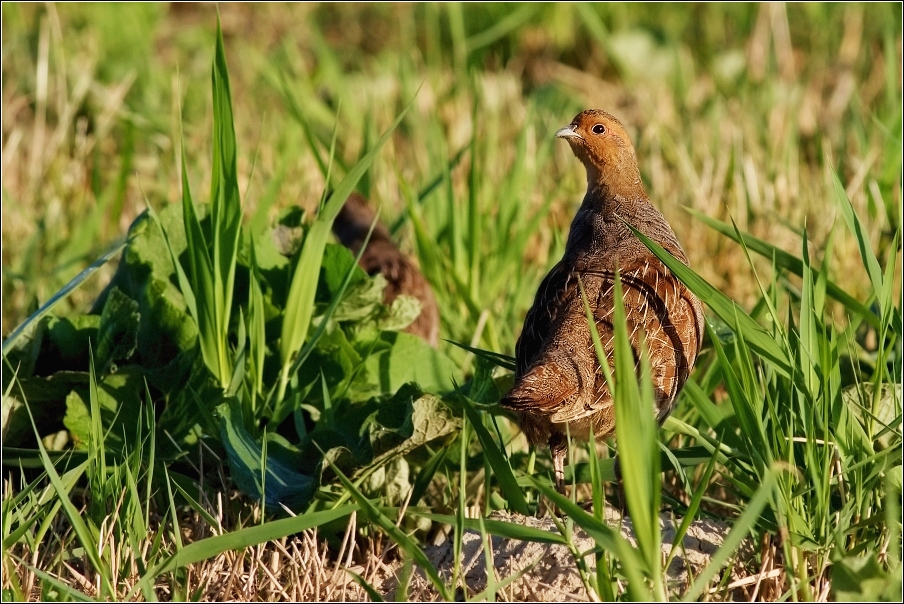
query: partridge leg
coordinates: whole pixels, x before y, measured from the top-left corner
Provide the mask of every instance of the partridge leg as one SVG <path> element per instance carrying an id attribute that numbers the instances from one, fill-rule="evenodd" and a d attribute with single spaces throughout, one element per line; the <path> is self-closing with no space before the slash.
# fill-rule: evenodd
<path id="1" fill-rule="evenodd" d="M 564 472 L 564 461 L 567 454 L 568 446 L 567 440 L 565 436 L 561 434 L 553 434 L 550 438 L 549 445 L 553 461 L 555 482 L 557 491 L 564 496 L 565 495 Z"/>
<path id="2" fill-rule="evenodd" d="M 614 468 L 615 480 L 618 502 L 618 509 L 621 517 L 625 518 L 627 511 L 626 498 L 623 479 L 621 470 L 620 457 L 616 454 L 614 461 Z"/>

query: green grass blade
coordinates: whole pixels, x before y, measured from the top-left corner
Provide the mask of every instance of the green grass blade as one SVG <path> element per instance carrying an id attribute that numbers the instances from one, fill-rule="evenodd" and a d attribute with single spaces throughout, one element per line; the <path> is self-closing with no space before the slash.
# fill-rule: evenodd
<path id="1" fill-rule="evenodd" d="M 743 386 L 733 366 L 721 344 L 712 332 L 711 328 L 707 325 L 713 345 L 720 363 L 727 390 L 741 431 L 745 438 L 743 442 L 748 445 L 748 453 L 752 458 L 759 459 L 765 467 L 771 464 L 771 449 L 768 445 L 759 409 L 755 405 L 747 396 L 747 391 Z"/>
<path id="2" fill-rule="evenodd" d="M 353 581 L 359 585 L 365 591 L 372 602 L 385 602 L 385 600 L 377 590 L 360 575 L 348 569 L 345 569 Z"/>
<path id="3" fill-rule="evenodd" d="M 447 587 L 435 568 L 414 540 L 397 527 L 393 521 L 385 515 L 360 492 L 338 467 L 330 463 L 333 470 L 346 490 L 355 500 L 371 522 L 375 524 L 386 533 L 389 537 L 403 552 L 420 565 L 443 599 L 450 601 L 452 596 Z"/>
<path id="4" fill-rule="evenodd" d="M 617 442 L 629 445 L 619 447 L 624 489 L 639 548 L 646 561 L 647 570 L 653 580 L 654 597 L 661 600 L 666 598 L 661 569 L 661 538 L 658 514 L 660 503 L 661 475 L 657 436 L 658 428 L 653 411 L 655 407 L 648 353 L 644 344 L 636 353 L 631 344 L 623 298 L 623 291 L 620 275 L 616 274 L 614 286 L 614 333 L 615 383 L 609 381 L 610 391 L 614 394 L 615 404 Z M 636 376 L 635 353 L 639 357 L 640 371 Z"/>
<path id="5" fill-rule="evenodd" d="M 226 335 L 231 313 L 236 263 L 241 233 L 242 209 L 237 177 L 236 156 L 236 141 L 229 78 L 221 27 L 218 15 L 216 47 L 212 75 L 214 137 L 210 203 L 211 203 L 212 237 L 213 298 L 207 302 L 212 303 L 215 334 L 221 385 L 225 387 L 232 372 L 229 365 Z"/>
<path id="6" fill-rule="evenodd" d="M 474 347 L 451 340 L 446 339 L 446 342 L 472 353 L 476 356 L 483 358 L 491 363 L 504 369 L 515 371 L 516 366 L 514 357 Z"/>
<path id="7" fill-rule="evenodd" d="M 447 446 L 442 446 L 427 462 L 418 473 L 412 484 L 412 495 L 410 500 L 413 505 L 417 504 L 426 492 L 435 474 L 445 461 L 446 456 L 449 450 Z"/>
<path id="8" fill-rule="evenodd" d="M 539 490 L 572 521 L 583 529 L 599 546 L 615 555 L 621 563 L 623 572 L 627 580 L 627 586 L 628 596 L 635 601 L 652 601 L 652 593 L 647 586 L 644 569 L 646 565 L 640 554 L 622 535 L 611 528 L 604 522 L 593 517 L 576 504 L 556 491 L 553 487 L 532 477 L 529 477 L 535 488 Z"/>
<path id="9" fill-rule="evenodd" d="M 37 443 L 43 463 L 44 469 L 62 505 L 64 512 L 85 552 L 86 556 L 100 577 L 101 583 L 101 592 L 113 598 L 116 593 L 111 582 L 109 570 L 101 559 L 93 533 L 89 528 L 81 514 L 76 508 L 69 497 L 69 491 L 65 488 L 61 479 L 49 457 L 38 432 L 30 407 L 26 405 L 37 439 Z M 86 469 L 90 462 L 86 461 L 79 470 Z"/>
<path id="10" fill-rule="evenodd" d="M 33 566 L 26 561 L 10 553 L 9 555 L 44 581 L 49 583 L 61 591 L 60 592 L 75 601 L 90 602 L 94 602 L 99 601 L 90 597 L 66 583 L 40 569 Z M 4 592 L 4 601 L 7 595 Z"/>
<path id="11" fill-rule="evenodd" d="M 731 530 L 723 542 L 721 547 L 711 559 L 682 598 L 683 601 L 688 602 L 696 600 L 711 579 L 736 552 L 743 541 L 757 522 L 763 510 L 773 496 L 779 470 L 773 467 L 765 475 L 762 482 L 754 495 L 749 501 L 744 512 L 734 523 Z"/>
<path id="12" fill-rule="evenodd" d="M 881 292 L 883 280 L 881 268 L 871 245 L 869 237 L 862 223 L 856 213 L 836 172 L 829 166 L 831 172 L 833 189 L 837 203 L 847 226 L 856 239 L 861 258 L 869 276 L 874 292 Z"/>
<path id="13" fill-rule="evenodd" d="M 632 231 L 679 279 L 737 333 L 743 332 L 744 336 L 750 347 L 771 364 L 778 372 L 787 377 L 793 374 L 792 364 L 786 352 L 776 340 L 733 301 L 711 285 L 658 244 L 628 224 Z"/>
<path id="14" fill-rule="evenodd" d="M 169 492 L 169 496 L 172 503 L 172 509 L 175 510 L 175 504 L 172 498 L 172 493 L 171 486 L 174 486 L 186 501 L 191 509 L 195 511 L 206 523 L 212 527 L 216 527 L 220 524 L 214 516 L 202 505 L 177 481 L 170 479 L 169 470 L 165 468 L 167 481 Z M 180 537 L 178 547 L 181 548 L 182 546 Z"/>
<path id="15" fill-rule="evenodd" d="M 299 259 L 291 283 L 285 310 L 280 342 L 280 355 L 283 368 L 280 381 L 278 401 L 284 397 L 289 375 L 289 370 L 307 335 L 314 308 L 314 299 L 325 246 L 331 231 L 332 225 L 343 205 L 366 170 L 370 167 L 380 150 L 401 122 L 413 103 L 413 98 L 398 116 L 393 124 L 381 137 L 370 151 L 360 160 L 354 166 L 327 199 L 305 238 Z"/>
<path id="16" fill-rule="evenodd" d="M 622 77 L 627 81 L 631 81 L 632 70 L 621 60 L 621 54 L 612 50 L 612 37 L 606 26 L 597 11 L 597 8 L 591 4 L 583 3 L 576 3 L 574 6 L 579 17 L 583 25 L 591 36 L 601 48 L 605 50 L 607 58 L 612 61 Z"/>
<path id="17" fill-rule="evenodd" d="M 538 4 L 528 3 L 507 14 L 484 30 L 467 38 L 465 42 L 466 52 L 470 53 L 483 47 L 488 46 L 510 34 L 532 18 L 539 8 Z"/>
<path id="18" fill-rule="evenodd" d="M 267 353 L 266 330 L 266 310 L 261 285 L 261 280 L 253 250 L 251 256 L 252 268 L 249 289 L 248 312 L 248 327 L 249 345 L 251 364 L 250 368 L 255 395 L 264 395 L 264 380 L 265 358 Z"/>
<path id="19" fill-rule="evenodd" d="M 502 490 L 504 496 L 508 501 L 512 510 L 525 515 L 530 513 L 529 507 L 525 499 L 524 494 L 515 477 L 509 462 L 489 432 L 483 424 L 480 415 L 467 398 L 459 392 L 459 399 L 479 441 L 485 455 Z"/>
<path id="20" fill-rule="evenodd" d="M 487 519 L 483 519 L 482 523 L 487 532 L 494 535 L 511 539 L 541 543 L 564 544 L 568 541 L 564 536 L 558 533 L 547 531 L 542 529 L 514 523 Z M 456 521 L 456 516 L 421 511 L 412 507 L 408 512 L 444 524 L 454 525 Z M 482 524 L 477 519 L 471 518 L 465 518 L 462 523 L 464 529 L 479 531 Z"/>
<path id="21" fill-rule="evenodd" d="M 208 244 L 196 212 L 192 198 L 187 173 L 187 163 L 183 141 L 181 158 L 182 166 L 182 196 L 183 218 L 186 240 L 186 256 L 188 260 L 188 272 L 183 271 L 179 258 L 171 244 L 170 239 L 155 213 L 151 212 L 164 234 L 180 284 L 180 289 L 198 328 L 199 344 L 205 364 L 218 381 L 225 387 L 220 371 L 217 335 L 212 304 L 214 297 L 213 267 L 208 254 Z"/>
<path id="22" fill-rule="evenodd" d="M 353 278 L 359 265 L 360 260 L 366 250 L 374 229 L 379 221 L 376 217 L 371 225 L 358 253 L 355 258 L 355 262 L 349 268 L 329 307 L 325 311 L 318 327 L 298 354 L 290 369 L 290 374 L 297 372 L 315 348 L 319 340 L 326 331 L 329 325 L 330 319 L 343 300 L 343 297 Z"/>
<path id="23" fill-rule="evenodd" d="M 152 569 L 149 573 L 141 578 L 133 591 L 143 583 L 153 585 L 153 581 L 162 574 L 195 563 L 209 559 L 227 551 L 239 550 L 270 541 L 277 540 L 290 535 L 317 527 L 347 516 L 359 508 L 355 505 L 348 505 L 330 510 L 324 510 L 272 521 L 197 541 L 185 546 Z"/>
<path id="24" fill-rule="evenodd" d="M 127 242 L 123 240 L 115 244 L 89 266 L 72 279 L 20 325 L 2 343 L 2 353 L 4 357 L 10 352 L 17 341 L 26 331 L 33 327 L 58 304 L 67 297 L 99 269 L 125 248 Z"/>
<path id="25" fill-rule="evenodd" d="M 673 543 L 672 548 L 662 568 L 669 568 L 672 561 L 682 548 L 682 544 L 685 534 L 697 515 L 701 501 L 708 487 L 718 459 L 718 455 L 712 455 L 702 475 L 697 488 L 694 491 L 683 518 L 673 537 Z"/>
<path id="26" fill-rule="evenodd" d="M 688 213 L 718 232 L 737 242 L 742 243 L 750 250 L 773 261 L 776 266 L 802 277 L 804 272 L 804 264 L 801 259 L 771 244 L 745 232 L 739 232 L 734 226 L 710 217 L 692 208 L 684 208 Z M 865 305 L 847 293 L 832 281 L 826 281 L 826 290 L 829 295 L 857 315 L 861 317 L 875 327 L 879 327 L 880 319 Z"/>

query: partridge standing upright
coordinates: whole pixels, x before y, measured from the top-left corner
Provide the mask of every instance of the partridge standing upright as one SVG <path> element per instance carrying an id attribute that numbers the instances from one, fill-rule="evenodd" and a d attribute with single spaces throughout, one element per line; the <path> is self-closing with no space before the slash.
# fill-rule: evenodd
<path id="1" fill-rule="evenodd" d="M 609 362 L 613 365 L 613 299 L 616 270 L 620 275 L 630 340 L 637 358 L 643 341 L 648 351 L 659 422 L 667 417 L 694 364 L 703 338 L 703 313 L 701 303 L 633 234 L 626 222 L 665 248 L 686 265 L 687 259 L 666 219 L 651 203 L 642 184 L 635 151 L 621 122 L 602 110 L 588 110 L 577 115 L 569 126 L 558 131 L 555 137 L 565 139 L 586 168 L 588 186 L 585 197 L 573 221 L 563 257 L 541 283 L 516 346 L 516 371 L 514 388 L 501 400 L 503 405 L 520 413 L 520 426 L 532 445 L 548 444 L 552 453 L 557 490 L 564 492 L 564 463 L 568 445 L 567 436 L 586 441 L 592 432 L 598 439 L 611 436 L 615 429 L 614 403 L 596 354 L 579 285 L 581 281 Z"/>

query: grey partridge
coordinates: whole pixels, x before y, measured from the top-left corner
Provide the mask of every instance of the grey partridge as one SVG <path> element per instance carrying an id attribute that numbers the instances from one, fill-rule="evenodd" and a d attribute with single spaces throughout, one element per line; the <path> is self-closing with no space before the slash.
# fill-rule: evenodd
<path id="1" fill-rule="evenodd" d="M 422 338 L 435 348 L 438 344 L 439 326 L 439 312 L 431 287 L 419 269 L 406 257 L 392 240 L 389 231 L 382 222 L 377 221 L 370 239 L 359 261 L 359 265 L 371 276 L 380 273 L 387 279 L 387 285 L 384 291 L 384 303 L 390 305 L 401 293 L 418 299 L 421 304 L 421 312 L 417 319 L 404 330 Z M 375 213 L 364 197 L 352 192 L 333 224 L 333 230 L 340 242 L 354 253 L 358 254 L 376 217 Z"/>
<path id="2" fill-rule="evenodd" d="M 577 115 L 568 127 L 560 129 L 555 137 L 565 139 L 586 168 L 587 192 L 571 225 L 564 256 L 541 283 L 516 345 L 516 370 L 514 386 L 500 404 L 519 413 L 521 428 L 531 445 L 549 445 L 552 455 L 557 489 L 564 494 L 564 463 L 568 446 L 567 436 L 586 441 L 592 432 L 599 439 L 613 435 L 615 428 L 614 402 L 596 354 L 579 285 L 583 285 L 609 364 L 613 365 L 613 326 L 615 274 L 620 274 L 630 342 L 637 359 L 644 341 L 649 355 L 658 421 L 666 419 L 694 364 L 702 342 L 704 324 L 702 304 L 631 231 L 625 222 L 655 241 L 686 265 L 688 261 L 671 227 L 649 199 L 642 183 L 635 152 L 625 128 L 615 117 L 601 110 L 587 110 Z"/>

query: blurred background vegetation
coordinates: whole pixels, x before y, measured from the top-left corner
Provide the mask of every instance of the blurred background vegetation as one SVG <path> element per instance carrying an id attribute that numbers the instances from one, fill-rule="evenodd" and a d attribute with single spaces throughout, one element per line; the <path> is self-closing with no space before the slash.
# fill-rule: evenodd
<path id="1" fill-rule="evenodd" d="M 432 250 L 453 256 L 454 280 L 423 259 L 431 250 L 415 249 L 435 287 L 446 291 L 443 336 L 469 341 L 482 309 L 492 309 L 483 343 L 510 352 L 537 277 L 556 256 L 572 214 L 583 193 L 583 173 L 564 145 L 552 145 L 551 134 L 584 107 L 603 107 L 620 118 L 633 133 L 643 176 L 653 199 L 671 221 L 695 269 L 739 301 L 752 300 L 757 288 L 738 268 L 738 251 L 681 209 L 688 206 L 796 251 L 799 231 L 806 226 L 821 255 L 837 218 L 826 199 L 827 167 L 836 168 L 881 255 L 900 220 L 901 120 L 901 7 L 894 4 L 449 4 L 227 4 L 220 6 L 236 107 L 240 178 L 248 214 L 264 199 L 275 210 L 295 203 L 312 208 L 326 183 L 305 140 L 327 140 L 336 122 L 339 159 L 352 163 L 416 92 L 415 107 L 362 184 L 409 250 L 418 247 L 402 222 L 407 197 L 428 185 L 459 150 L 471 147 L 421 203 L 429 234 L 442 233 L 441 207 L 469 204 L 476 213 L 462 248 Z M 216 6 L 200 4 L 3 4 L 3 329 L 5 334 L 124 232 L 148 202 L 158 206 L 178 200 L 180 115 L 193 186 L 209 183 L 210 131 L 209 65 Z M 502 201 L 543 219 L 530 233 L 524 256 L 526 286 L 514 297 L 484 274 L 511 233 L 496 231 Z M 838 280 L 854 292 L 868 283 L 849 239 L 841 235 L 830 251 Z M 67 303 L 83 310 L 106 280 L 100 277 L 75 294 Z"/>
<path id="2" fill-rule="evenodd" d="M 605 108 L 631 132 L 650 197 L 672 224 L 694 270 L 768 327 L 779 348 L 807 368 L 812 359 L 797 350 L 795 321 L 821 327 L 825 375 L 812 400 L 840 403 L 842 386 L 900 376 L 900 328 L 850 325 L 845 307 L 828 305 L 829 320 L 809 303 L 826 294 L 766 257 L 751 255 L 698 217 L 728 222 L 801 260 L 802 248 L 838 288 L 868 306 L 882 297 L 882 320 L 900 322 L 900 253 L 902 153 L 902 8 L 894 3 L 807 4 L 462 4 L 2 4 L 2 328 L 5 335 L 125 234 L 140 212 L 181 201 L 181 145 L 196 200 L 204 199 L 212 174 L 211 68 L 218 10 L 222 22 L 238 142 L 238 179 L 247 219 L 262 222 L 297 204 L 312 216 L 321 196 L 367 153 L 413 98 L 412 106 L 357 187 L 380 211 L 402 248 L 416 258 L 435 291 L 442 318 L 440 337 L 510 355 L 540 278 L 561 255 L 569 223 L 585 191 L 584 170 L 553 133 L 584 108 Z M 900 394 L 881 395 L 893 403 L 881 444 L 872 429 L 843 469 L 811 415 L 825 410 L 747 353 L 717 360 L 709 348 L 671 421 L 701 432 L 666 436 L 669 446 L 698 444 L 722 432 L 741 435 L 735 451 L 763 452 L 728 408 L 744 399 L 769 426 L 774 459 L 800 470 L 786 491 L 820 552 L 811 569 L 787 555 L 790 576 L 816 569 L 812 595 L 781 584 L 768 597 L 828 597 L 829 557 L 875 554 L 897 578 L 897 504 L 900 485 Z M 482 512 L 496 505 L 485 453 L 494 450 L 467 430 L 443 447 L 461 455 L 461 473 L 450 461 L 437 473 L 434 512 L 458 502 Z M 764 479 L 743 469 L 743 455 L 733 455 L 718 467 L 728 482 L 700 482 L 710 503 L 732 518 Z M 54 309 L 57 315 L 85 313 L 116 268 L 111 262 Z M 874 288 L 858 247 L 869 241 L 896 288 Z M 838 175 L 865 230 L 853 237 L 836 203 L 833 170 Z M 3 505 L 21 505 L 20 529 L 24 535 L 44 504 L 19 498 L 8 488 Z M 760 570 L 767 568 L 767 548 L 790 548 L 790 539 L 766 539 L 775 528 L 765 513 Z M 444 341 L 440 346 L 467 379 L 474 358 Z M 536 471 L 513 439 L 511 463 L 525 476 Z M 749 373 L 744 391 L 725 383 L 733 362 Z M 794 444 L 804 442 L 827 466 L 798 455 Z M 63 561 L 40 538 L 27 549 Z M 848 402 L 871 427 L 874 408 Z M 324 176 L 334 133 L 336 156 L 329 183 Z M 173 509 L 175 542 L 185 528 Z M 831 595 L 842 600 L 847 593 L 840 583 Z M 764 400 L 777 417 L 761 417 Z M 52 507 L 41 536 L 60 510 Z M 78 551 L 99 551 L 83 539 Z M 169 554 L 168 544 L 145 562 Z"/>

